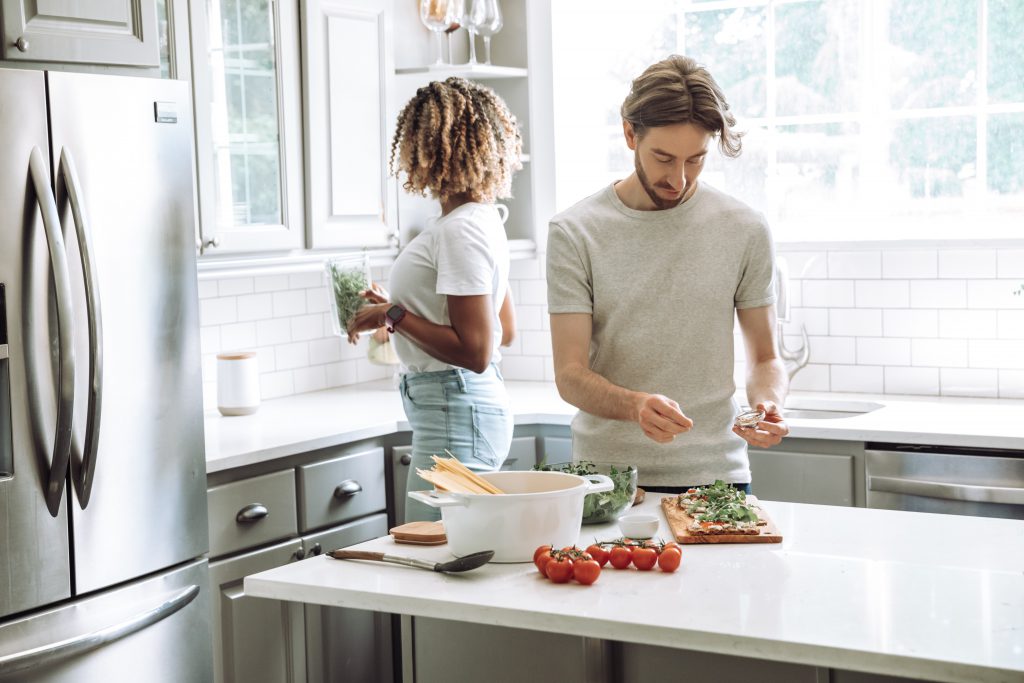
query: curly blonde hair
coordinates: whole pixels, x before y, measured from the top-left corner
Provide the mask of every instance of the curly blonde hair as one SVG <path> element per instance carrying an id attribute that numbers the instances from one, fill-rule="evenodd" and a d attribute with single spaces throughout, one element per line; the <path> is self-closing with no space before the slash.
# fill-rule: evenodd
<path id="1" fill-rule="evenodd" d="M 420 88 L 399 114 L 391 147 L 390 171 L 396 178 L 401 171 L 407 176 L 403 186 L 406 191 L 423 196 L 430 195 L 442 201 L 453 196 L 466 195 L 473 201 L 489 202 L 510 196 L 513 172 L 521 168 L 522 141 L 516 120 L 500 97 L 492 89 L 458 77 L 451 77 L 442 82 L 434 81 Z"/>

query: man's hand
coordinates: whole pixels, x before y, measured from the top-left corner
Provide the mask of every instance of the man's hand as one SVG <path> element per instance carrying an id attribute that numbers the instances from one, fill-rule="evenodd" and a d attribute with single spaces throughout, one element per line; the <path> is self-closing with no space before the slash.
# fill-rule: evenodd
<path id="1" fill-rule="evenodd" d="M 775 403 L 771 401 L 765 401 L 757 404 L 754 409 L 765 412 L 765 418 L 754 427 L 743 427 L 733 426 L 732 431 L 745 440 L 749 445 L 761 448 L 769 448 L 779 444 L 783 438 L 789 434 L 789 430 Z"/>
<path id="2" fill-rule="evenodd" d="M 674 440 L 676 435 L 687 432 L 693 427 L 693 421 L 683 414 L 677 402 L 658 394 L 642 394 L 637 406 L 637 421 L 646 436 L 658 443 L 668 443 Z"/>

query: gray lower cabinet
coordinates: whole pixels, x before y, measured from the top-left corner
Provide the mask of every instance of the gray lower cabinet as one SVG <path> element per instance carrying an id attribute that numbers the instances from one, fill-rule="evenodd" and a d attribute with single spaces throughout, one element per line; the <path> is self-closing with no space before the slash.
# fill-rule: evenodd
<path id="1" fill-rule="evenodd" d="M 44 3 L 37 0 L 0 0 L 0 23 L 4 29 L 0 58 L 13 62 L 82 64 L 142 67 L 160 67 L 160 53 L 156 0 L 50 0 Z"/>
<path id="2" fill-rule="evenodd" d="M 864 443 L 811 439 L 784 439 L 780 445 L 770 449 L 749 449 L 749 456 L 752 475 L 752 492 L 763 500 L 847 506 L 861 506 L 865 505 L 864 482 Z"/>
<path id="3" fill-rule="evenodd" d="M 242 479 L 233 473 L 216 477 L 208 490 L 212 585 L 216 588 L 213 615 L 215 679 L 217 683 L 326 683 L 338 681 L 390 683 L 394 681 L 392 615 L 344 608 L 327 608 L 248 597 L 242 585 L 245 576 L 309 558 L 328 552 L 388 534 L 384 448 L 351 446 L 314 452 L 295 466 Z"/>

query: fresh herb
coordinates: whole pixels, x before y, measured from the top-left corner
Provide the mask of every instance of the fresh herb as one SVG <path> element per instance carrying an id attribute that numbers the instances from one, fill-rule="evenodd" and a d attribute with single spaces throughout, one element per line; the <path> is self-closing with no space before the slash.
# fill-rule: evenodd
<path id="1" fill-rule="evenodd" d="M 350 321 L 358 309 L 368 302 L 359 294 L 370 286 L 365 274 L 361 269 L 356 269 L 332 262 L 328 264 L 331 281 L 336 315 L 342 331 L 346 330 Z"/>
<path id="2" fill-rule="evenodd" d="M 749 522 L 756 523 L 759 518 L 753 506 L 746 501 L 746 493 L 720 480 L 716 480 L 713 485 L 694 489 L 678 497 L 678 504 L 699 522 L 713 522 L 726 523 Z"/>
<path id="3" fill-rule="evenodd" d="M 615 487 L 610 491 L 587 494 L 584 499 L 583 516 L 583 523 L 598 523 L 612 521 L 617 518 L 620 513 L 631 505 L 636 493 L 636 470 L 632 465 L 621 470 L 613 466 L 609 466 L 608 475 Z M 552 464 L 539 463 L 532 469 L 542 471 L 557 471 L 582 476 L 598 474 L 597 465 L 589 460 L 568 463 Z"/>

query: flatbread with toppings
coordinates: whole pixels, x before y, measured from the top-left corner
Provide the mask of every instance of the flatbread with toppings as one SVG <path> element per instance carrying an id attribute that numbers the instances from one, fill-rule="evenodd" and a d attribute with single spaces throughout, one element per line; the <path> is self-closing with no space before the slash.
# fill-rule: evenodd
<path id="1" fill-rule="evenodd" d="M 719 480 L 712 485 L 690 489 L 679 496 L 662 498 L 662 506 L 669 524 L 680 543 L 780 542 L 782 538 L 754 497 Z"/>

